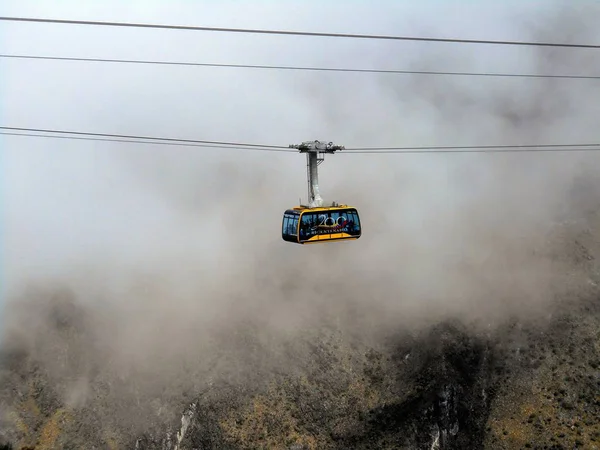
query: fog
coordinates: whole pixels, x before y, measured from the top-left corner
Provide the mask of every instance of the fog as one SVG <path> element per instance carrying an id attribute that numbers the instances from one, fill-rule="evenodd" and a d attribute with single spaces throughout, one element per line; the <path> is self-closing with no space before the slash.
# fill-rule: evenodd
<path id="1" fill-rule="evenodd" d="M 145 367 L 158 377 L 164 358 L 173 364 L 202 358 L 208 366 L 212 333 L 231 334 L 243 320 L 255 325 L 275 349 L 280 335 L 315 328 L 336 319 L 367 339 L 375 333 L 420 326 L 455 317 L 488 324 L 515 315 L 546 314 L 547 302 L 578 287 L 578 268 L 567 260 L 551 257 L 553 228 L 567 220 L 580 220 L 600 192 L 596 153 L 347 154 L 328 155 L 319 172 L 323 198 L 355 205 L 361 214 L 364 235 L 357 241 L 316 246 L 295 246 L 281 240 L 281 213 L 306 197 L 305 157 L 298 154 L 62 140 L 2 136 L 4 183 L 4 279 L 7 284 L 2 328 L 7 343 L 11 336 L 54 334 L 42 324 L 56 289 L 84 308 L 89 346 L 99 343 L 124 370 Z M 285 145 L 319 138 L 350 147 L 394 146 L 594 143 L 597 138 L 596 119 L 600 110 L 600 85 L 595 80 L 568 80 L 276 71 L 2 59 L 2 124 L 8 126 Z M 254 64 L 521 73 L 598 74 L 600 59 L 595 50 L 250 35 L 4 22 L 1 53 Z M 4 1 L 0 9 L 2 15 L 175 24 L 425 36 L 583 43 L 600 43 L 599 6 L 581 2 L 576 9 L 565 2 L 483 2 L 355 3 L 342 7 L 314 2 L 243 5 L 178 2 L 103 2 L 92 7 L 73 2 Z"/>

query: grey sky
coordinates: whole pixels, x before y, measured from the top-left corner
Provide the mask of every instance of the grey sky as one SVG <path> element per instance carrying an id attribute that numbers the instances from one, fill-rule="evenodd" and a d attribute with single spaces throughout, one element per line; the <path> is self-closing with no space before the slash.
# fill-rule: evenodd
<path id="1" fill-rule="evenodd" d="M 598 162 L 593 155 L 440 155 L 436 156 L 334 155 L 321 166 L 321 186 L 325 199 L 355 204 L 363 215 L 364 237 L 347 245 L 298 248 L 280 241 L 281 212 L 306 196 L 304 159 L 301 155 L 3 137 L 6 274 L 10 287 L 18 291 L 26 280 L 47 277 L 64 278 L 86 293 L 91 279 L 98 289 L 125 289 L 134 266 L 191 297 L 210 288 L 227 297 L 280 296 L 280 279 L 292 279 L 300 272 L 307 281 L 345 285 L 348 277 L 373 300 L 388 304 L 391 295 L 399 308 L 419 307 L 424 296 L 443 303 L 443 295 L 472 299 L 484 292 L 483 284 L 466 288 L 473 275 L 448 271 L 460 253 L 481 261 L 518 235 L 535 236 L 538 225 L 558 214 L 577 168 Z M 2 60 L 2 124 L 16 126 L 288 145 L 310 139 L 327 139 L 347 146 L 515 144 L 597 142 L 598 82 L 281 72 L 93 63 Z M 2 53 L 256 64 L 279 64 L 410 69 L 597 74 L 600 64 L 597 51 L 330 39 L 15 23 L 2 23 Z M 177 24 L 491 39 L 599 42 L 597 5 L 581 2 L 567 14 L 554 6 L 569 2 L 441 2 L 315 2 L 126 2 L 42 2 L 5 0 L 0 6 L 1 15 Z M 315 293 L 305 286 L 296 294 L 299 300 Z M 255 284 L 261 276 L 270 279 L 268 289 Z"/>

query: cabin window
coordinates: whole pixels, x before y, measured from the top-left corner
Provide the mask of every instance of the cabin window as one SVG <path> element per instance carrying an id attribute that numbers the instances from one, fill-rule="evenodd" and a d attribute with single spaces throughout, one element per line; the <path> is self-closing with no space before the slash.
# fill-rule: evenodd
<path id="1" fill-rule="evenodd" d="M 297 235 L 298 223 L 298 217 L 296 216 L 290 218 L 289 226 L 289 230 L 288 234 L 295 235 Z"/>
<path id="2" fill-rule="evenodd" d="M 348 219 L 352 221 L 350 225 L 354 227 L 354 231 L 359 232 L 360 230 L 360 221 L 358 215 L 356 211 L 348 211 L 347 213 Z"/>
<path id="3" fill-rule="evenodd" d="M 316 235 L 344 232 L 351 234 L 360 234 L 360 224 L 358 215 L 356 210 L 342 210 L 340 211 L 319 211 L 303 213 L 300 226 L 300 237 L 306 239 Z"/>
<path id="4" fill-rule="evenodd" d="M 287 234 L 288 225 L 289 221 L 289 217 L 288 216 L 284 216 L 282 226 L 282 232 L 283 234 Z"/>
<path id="5" fill-rule="evenodd" d="M 285 235 L 290 235 L 295 236 L 297 232 L 298 216 L 291 215 L 285 214 L 283 219 L 282 228 L 282 233 Z"/>

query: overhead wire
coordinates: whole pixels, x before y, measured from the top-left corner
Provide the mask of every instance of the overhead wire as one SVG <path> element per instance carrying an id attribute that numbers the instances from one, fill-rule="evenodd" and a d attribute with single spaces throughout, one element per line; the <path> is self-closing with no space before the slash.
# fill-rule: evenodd
<path id="1" fill-rule="evenodd" d="M 126 63 L 222 67 L 269 69 L 284 70 L 306 70 L 348 72 L 391 73 L 405 73 L 443 75 L 549 78 L 586 79 L 599 79 L 600 76 L 528 74 L 455 72 L 393 70 L 281 66 L 202 63 L 84 58 L 22 55 L 2 55 L 0 57 L 11 58 Z M 53 23 L 91 25 L 178 29 L 231 32 L 278 34 L 287 34 L 311 36 L 430 41 L 443 42 L 482 43 L 512 45 L 533 45 L 590 48 L 600 48 L 600 45 L 558 44 L 508 41 L 494 41 L 430 38 L 412 38 L 408 37 L 304 32 L 203 27 L 193 27 L 112 22 L 75 21 L 51 19 L 0 17 L 4 21 L 44 22 Z M 30 133 L 45 133 L 78 135 L 83 140 L 102 140 L 114 142 L 124 142 L 149 144 L 148 140 L 163 144 L 167 143 L 201 147 L 255 149 L 268 149 L 280 151 L 295 151 L 283 146 L 230 142 L 208 141 L 128 135 L 11 127 L 0 127 L 4 130 L 20 131 L 20 133 L 3 132 L 0 134 L 39 137 L 76 139 L 76 136 L 49 136 Z M 570 151 L 597 151 L 600 144 L 581 144 L 569 145 L 557 144 L 555 145 L 515 145 L 493 146 L 383 147 L 345 149 L 345 153 L 446 153 L 517 151 L 565 151 L 568 146 Z"/>
<path id="2" fill-rule="evenodd" d="M 94 58 L 76 57 L 66 57 L 50 56 L 28 55 L 0 54 L 0 58 L 40 60 L 72 61 L 85 62 L 119 63 L 134 64 L 206 67 L 233 68 L 273 70 L 316 71 L 352 73 L 407 74 L 461 76 L 500 77 L 525 78 L 581 79 L 599 80 L 600 76 L 586 75 L 563 75 L 541 74 L 500 73 L 488 72 L 463 72 L 441 71 L 400 70 L 392 69 L 373 69 L 297 66 L 271 65 L 232 64 L 216 63 L 185 62 L 169 61 Z"/>
<path id="3" fill-rule="evenodd" d="M 590 149 L 594 151 L 600 148 L 600 143 L 593 143 L 589 144 L 525 144 L 503 145 L 464 145 L 460 146 L 452 145 L 447 145 L 411 147 L 351 147 L 344 150 L 347 153 L 411 153 L 426 150 L 430 153 L 434 151 L 440 153 L 463 153 L 476 151 L 480 154 L 483 150 L 492 152 L 507 151 L 564 151 L 567 147 L 571 151 L 585 151 Z"/>
<path id="4" fill-rule="evenodd" d="M 77 140 L 88 141 L 126 143 L 155 145 L 178 146 L 186 147 L 205 148 L 232 149 L 241 150 L 276 152 L 292 152 L 297 153 L 297 150 L 282 148 L 271 148 L 249 147 L 230 145 L 216 145 L 197 143 L 192 143 L 154 140 L 127 139 L 113 138 L 106 138 L 87 136 L 46 135 L 24 132 L 10 132 L 0 131 L 0 135 L 31 137 L 57 139 Z"/>
<path id="5" fill-rule="evenodd" d="M 592 146 L 581 147 L 576 144 L 572 145 L 565 144 L 558 147 L 547 146 L 543 145 L 535 146 L 530 146 L 526 148 L 522 148 L 522 146 L 502 146 L 494 147 L 486 146 L 470 148 L 471 147 L 463 148 L 459 147 L 452 149 L 445 150 L 428 147 L 422 147 L 418 150 L 405 149 L 399 148 L 395 150 L 369 150 L 347 151 L 341 152 L 347 154 L 430 154 L 453 153 L 524 153 L 547 152 L 557 152 L 561 153 L 580 152 L 593 152 L 600 151 L 600 144 L 595 144 Z"/>
<path id="6" fill-rule="evenodd" d="M 289 147 L 272 145 L 249 143 L 229 142 L 187 139 L 175 138 L 155 137 L 135 135 L 130 135 L 73 131 L 34 128 L 14 127 L 0 126 L 0 130 L 27 132 L 81 135 L 99 137 L 118 138 L 130 140 L 131 139 L 143 140 L 166 141 L 183 143 L 202 144 L 210 144 L 224 146 L 253 147 L 276 149 L 287 149 Z"/>
<path id="7" fill-rule="evenodd" d="M 231 143 L 215 141 L 136 136 L 102 133 L 92 133 L 29 128 L 5 127 L 1 126 L 0 130 L 18 130 L 16 131 L 0 131 L 0 135 L 61 139 L 142 144 L 179 146 L 209 148 L 250 150 L 255 151 L 286 152 L 298 153 L 298 150 L 287 147 L 280 146 L 240 143 Z M 584 144 L 552 144 L 500 145 L 460 146 L 437 146 L 350 148 L 342 150 L 340 154 L 368 154 L 391 153 L 432 154 L 447 153 L 496 153 L 517 152 L 521 153 L 536 152 L 591 152 L 600 151 L 600 143 L 586 143 Z M 55 134 L 38 134 L 42 132 Z"/>
<path id="8" fill-rule="evenodd" d="M 576 44 L 522 41 L 472 39 L 442 38 L 360 34 L 344 33 L 315 32 L 284 30 L 253 29 L 197 26 L 171 25 L 125 22 L 91 21 L 42 18 L 0 16 L 0 21 L 61 24 L 118 27 L 125 27 L 178 30 L 236 33 L 318 37 L 388 40 L 403 41 L 443 42 L 448 43 L 475 44 L 553 47 L 599 49 L 600 45 L 596 44 Z"/>

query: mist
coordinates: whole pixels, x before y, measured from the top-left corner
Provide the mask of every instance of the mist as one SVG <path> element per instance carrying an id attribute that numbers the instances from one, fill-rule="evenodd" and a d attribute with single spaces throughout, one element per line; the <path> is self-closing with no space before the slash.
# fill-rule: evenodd
<path id="1" fill-rule="evenodd" d="M 297 154 L 109 143 L 3 136 L 5 312 L 2 317 L 3 346 L 35 354 L 58 380 L 66 374 L 75 378 L 63 395 L 71 405 L 85 404 L 86 383 L 99 363 L 110 367 L 115 379 L 136 373 L 137 391 L 156 392 L 179 381 L 192 392 L 211 375 L 234 379 L 276 367 L 302 367 L 300 343 L 294 364 L 283 348 L 299 336 L 333 322 L 368 341 L 388 332 L 425 327 L 452 317 L 489 326 L 513 316 L 543 317 L 555 299 L 580 294 L 588 275 L 577 263 L 562 255 L 561 238 L 582 228 L 600 193 L 599 158 L 594 152 L 478 154 L 329 154 L 319 169 L 323 198 L 357 206 L 364 232 L 358 241 L 314 246 L 294 246 L 281 240 L 281 213 L 306 197 L 304 156 Z M 445 145 L 559 144 L 595 142 L 600 100 L 598 81 L 506 78 L 342 74 L 7 60 L 3 60 L 3 123 L 8 126 L 285 145 L 319 138 L 349 147 Z M 253 36 L 132 29 L 5 23 L 2 53 L 258 64 L 521 73 L 598 74 L 600 58 L 591 50 Z M 85 8 L 75 2 L 49 6 L 40 2 L 8 1 L 1 4 L 2 15 L 384 34 L 581 43 L 598 43 L 599 6 L 581 2 L 576 10 L 565 2 L 459 4 L 444 2 L 348 5 L 343 9 L 314 2 L 251 5 L 143 2 L 125 7 L 113 2 Z M 81 329 L 81 337 L 68 342 L 55 317 L 58 304 Z M 262 355 L 245 353 L 247 332 L 261 345 Z M 52 349 L 69 347 L 67 364 Z"/>

